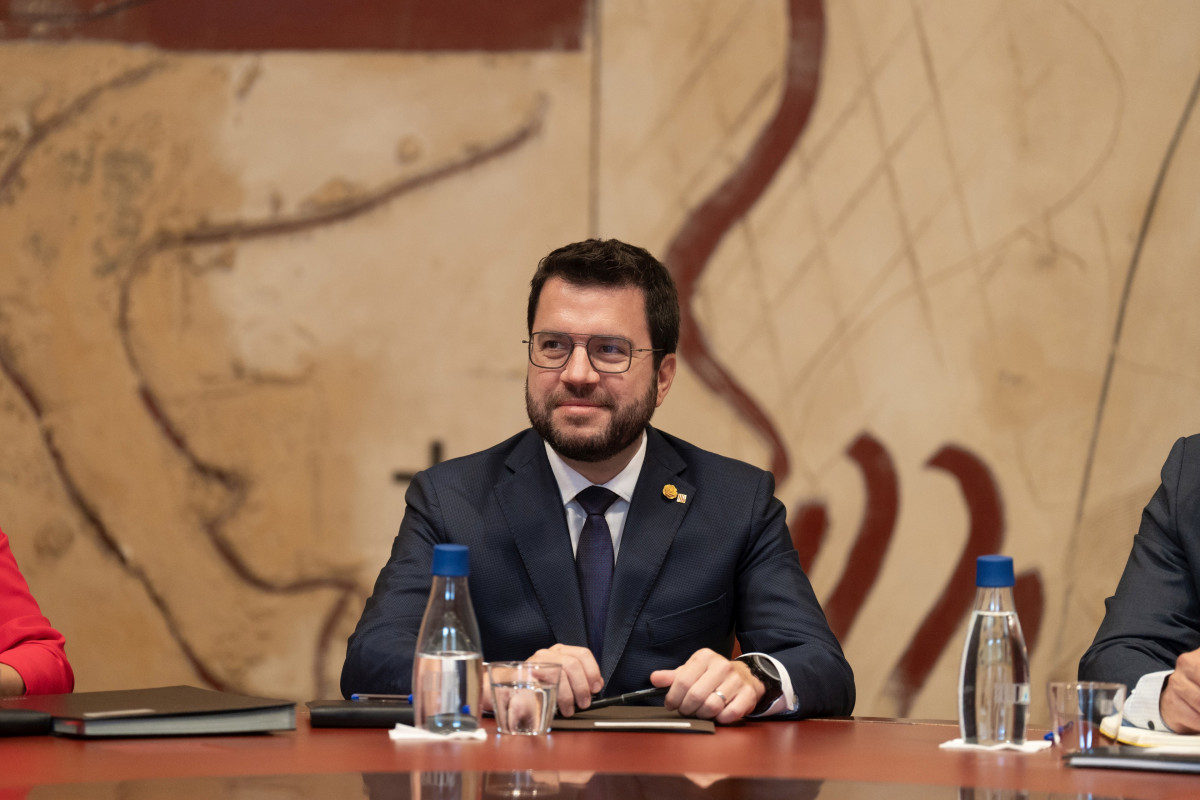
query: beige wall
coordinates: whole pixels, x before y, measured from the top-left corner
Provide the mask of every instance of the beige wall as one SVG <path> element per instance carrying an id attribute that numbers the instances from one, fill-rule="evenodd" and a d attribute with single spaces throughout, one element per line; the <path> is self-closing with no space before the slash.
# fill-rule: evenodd
<path id="1" fill-rule="evenodd" d="M 64 631 L 81 690 L 203 681 L 297 700 L 334 694 L 345 641 L 402 516 L 404 484 L 391 475 L 425 466 L 435 439 L 450 457 L 488 446 L 522 427 L 524 293 L 535 261 L 555 246 L 590 235 L 622 237 L 663 254 L 694 210 L 738 167 L 779 104 L 788 39 L 785 3 L 601 0 L 580 50 L 503 53 L 182 53 L 114 43 L 0 43 L 0 521 L 45 612 Z M 1034 684 L 1069 675 L 1094 630 L 1172 440 L 1200 429 L 1200 323 L 1196 323 L 1200 134 L 1187 112 L 1200 66 L 1200 6 L 1190 0 L 1055 2 L 832 0 L 827 4 L 818 99 L 805 131 L 759 200 L 726 234 L 698 281 L 693 309 L 717 358 L 769 416 L 791 460 L 778 494 L 791 509 L 822 503 L 830 525 L 810 574 L 823 601 L 859 566 L 847 558 L 872 503 L 848 447 L 866 433 L 888 454 L 899 493 L 895 529 L 844 644 L 859 681 L 858 714 L 898 714 L 888 677 L 952 575 L 971 520 L 960 484 L 927 461 L 949 444 L 983 465 L 1001 499 L 1003 547 L 1045 592 Z M 657 424 L 698 444 L 768 466 L 767 442 L 686 364 Z M 954 717 L 958 632 L 907 711 L 919 717 Z"/>

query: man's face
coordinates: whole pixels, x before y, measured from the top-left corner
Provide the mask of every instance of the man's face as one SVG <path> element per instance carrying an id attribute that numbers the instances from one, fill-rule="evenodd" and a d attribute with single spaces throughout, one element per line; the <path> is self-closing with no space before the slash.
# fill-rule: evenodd
<path id="1" fill-rule="evenodd" d="M 591 463 L 615 460 L 618 471 L 632 455 L 639 436 L 667 394 L 675 372 L 675 354 L 666 354 L 659 368 L 655 371 L 653 353 L 635 353 L 629 371 L 617 374 L 597 372 L 589 361 L 585 347 L 573 347 L 565 366 L 552 370 L 528 364 L 526 390 L 527 413 L 534 428 L 567 461 Z M 642 290 L 630 287 L 575 286 L 559 278 L 550 278 L 542 288 L 532 330 L 571 333 L 574 341 L 585 342 L 590 335 L 620 336 L 632 341 L 634 349 L 651 348 Z"/>

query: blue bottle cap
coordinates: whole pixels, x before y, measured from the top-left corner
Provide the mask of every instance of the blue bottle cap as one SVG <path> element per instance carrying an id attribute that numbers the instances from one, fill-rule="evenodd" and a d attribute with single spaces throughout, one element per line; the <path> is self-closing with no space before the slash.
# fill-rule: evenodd
<path id="1" fill-rule="evenodd" d="M 434 545 L 432 568 L 432 574 L 439 576 L 451 576 L 462 577 L 469 575 L 468 549 L 465 545 L 444 544 Z"/>
<path id="2" fill-rule="evenodd" d="M 1012 557 L 1000 555 L 985 555 L 977 557 L 977 568 L 976 583 L 977 587 L 1012 587 L 1014 583 L 1014 571 Z"/>

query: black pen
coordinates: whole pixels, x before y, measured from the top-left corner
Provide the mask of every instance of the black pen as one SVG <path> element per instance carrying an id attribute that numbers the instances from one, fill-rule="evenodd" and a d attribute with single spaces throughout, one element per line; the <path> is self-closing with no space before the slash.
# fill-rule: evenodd
<path id="1" fill-rule="evenodd" d="M 655 687 L 595 700 L 585 709 L 579 709 L 584 711 L 616 705 L 632 705 L 643 699 L 665 695 L 670 687 Z"/>

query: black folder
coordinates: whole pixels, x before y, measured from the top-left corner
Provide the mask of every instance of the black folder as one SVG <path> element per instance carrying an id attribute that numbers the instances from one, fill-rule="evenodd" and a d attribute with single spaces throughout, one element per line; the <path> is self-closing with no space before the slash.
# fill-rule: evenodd
<path id="1" fill-rule="evenodd" d="M 52 719 L 52 732 L 59 735 L 87 737 L 160 736 L 210 734 L 255 733 L 295 729 L 295 704 L 289 701 L 244 695 L 180 685 L 156 688 L 27 696 L 0 700 L 0 710 L 21 709 L 49 714 Z"/>
<path id="2" fill-rule="evenodd" d="M 1159 747 L 1144 747 L 1125 745 L 1117 745 L 1086 750 L 1064 756 L 1064 760 L 1072 767 L 1093 767 L 1193 773 L 1200 773 L 1200 751 L 1190 752 Z"/>
<path id="3" fill-rule="evenodd" d="M 407 725 L 413 725 L 413 708 L 408 702 L 389 700 L 315 700 L 307 703 L 310 713 L 310 725 L 315 728 L 391 728 L 400 723 Z"/>
<path id="4" fill-rule="evenodd" d="M 52 732 L 53 724 L 53 719 L 49 714 L 28 709 L 0 708 L 0 736 L 19 736 L 48 734 Z"/>

